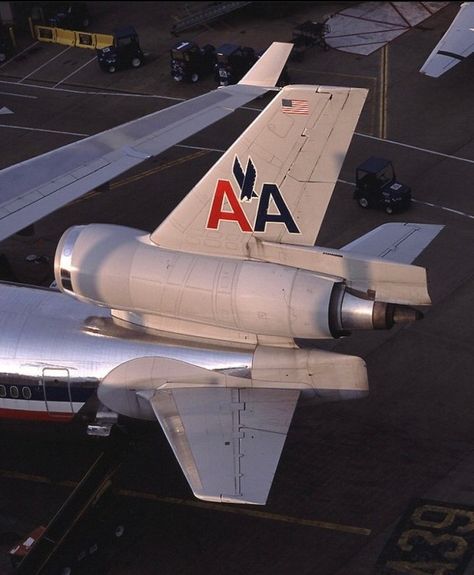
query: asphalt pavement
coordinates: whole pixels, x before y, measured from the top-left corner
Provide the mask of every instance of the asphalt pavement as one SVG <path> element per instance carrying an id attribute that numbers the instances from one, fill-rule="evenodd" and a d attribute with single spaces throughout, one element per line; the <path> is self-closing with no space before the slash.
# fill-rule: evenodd
<path id="1" fill-rule="evenodd" d="M 414 263 L 427 268 L 432 305 L 421 322 L 389 331 L 358 334 L 341 340 L 320 342 L 322 348 L 362 356 L 368 365 L 370 394 L 367 399 L 297 409 L 266 507 L 219 505 L 195 501 L 161 430 L 150 424 L 132 426 L 130 448 L 108 491 L 71 534 L 59 557 L 49 566 L 51 575 L 72 564 L 74 573 L 183 575 L 187 573 L 361 575 L 407 573 L 472 573 L 474 494 L 474 220 L 473 61 L 466 60 L 437 80 L 419 74 L 419 69 L 457 12 L 457 1 L 368 56 L 310 48 L 301 62 L 289 62 L 291 83 L 359 86 L 370 92 L 316 244 L 338 248 L 383 223 L 397 221 L 444 224 L 444 229 Z M 170 28 L 195 2 L 95 2 L 91 4 L 93 31 L 108 33 L 117 25 L 134 24 L 148 58 L 144 67 L 105 75 L 90 50 L 36 43 L 25 35 L 20 38 L 21 57 L 0 66 L 0 105 L 11 112 L 0 115 L 0 169 L 215 88 L 212 77 L 195 84 L 176 84 L 169 74 L 169 49 L 176 40 Z M 261 98 L 146 164 L 38 222 L 32 236 L 16 236 L 0 243 L 16 281 L 46 285 L 52 280 L 52 262 L 58 237 L 72 224 L 110 222 L 152 231 L 263 108 L 267 100 Z M 39 525 L 46 525 L 107 443 L 87 436 L 79 423 L 68 426 L 0 423 L 0 574 L 12 573 L 6 552 L 15 542 Z M 274 41 L 289 41 L 295 25 L 309 19 L 318 20 L 347 6 L 347 2 L 305 3 L 282 14 L 242 12 L 179 36 L 202 44 L 232 42 L 263 49 Z M 415 201 L 409 212 L 390 216 L 381 211 L 363 210 L 352 200 L 355 166 L 373 154 L 392 159 L 399 179 L 411 185 Z M 44 256 L 39 262 L 27 261 L 29 255 Z"/>

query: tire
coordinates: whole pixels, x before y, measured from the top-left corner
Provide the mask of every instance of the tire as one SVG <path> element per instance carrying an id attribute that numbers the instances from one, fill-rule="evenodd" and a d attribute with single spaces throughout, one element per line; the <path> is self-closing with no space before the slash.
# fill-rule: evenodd
<path id="1" fill-rule="evenodd" d="M 184 79 L 182 75 L 174 75 L 173 78 L 176 82 L 182 82 L 183 80 Z"/>
<path id="2" fill-rule="evenodd" d="M 385 214 L 386 213 L 389 215 L 393 214 L 393 208 L 390 206 L 386 206 L 385 210 Z"/>
<path id="3" fill-rule="evenodd" d="M 2 63 L 6 61 L 7 57 L 6 53 L 0 52 L 0 63 Z"/>
<path id="4" fill-rule="evenodd" d="M 199 79 L 199 74 L 195 73 L 193 73 L 190 78 L 192 83 L 196 83 Z"/>
<path id="5" fill-rule="evenodd" d="M 142 65 L 142 61 L 141 58 L 137 57 L 134 57 L 131 61 L 131 66 L 134 68 L 138 68 Z"/>
<path id="6" fill-rule="evenodd" d="M 359 206 L 365 209 L 369 207 L 369 203 L 367 198 L 363 197 L 362 197 L 358 199 Z"/>
<path id="7" fill-rule="evenodd" d="M 107 67 L 107 71 L 110 73 L 115 73 L 117 69 L 118 68 L 114 65 L 110 65 Z"/>

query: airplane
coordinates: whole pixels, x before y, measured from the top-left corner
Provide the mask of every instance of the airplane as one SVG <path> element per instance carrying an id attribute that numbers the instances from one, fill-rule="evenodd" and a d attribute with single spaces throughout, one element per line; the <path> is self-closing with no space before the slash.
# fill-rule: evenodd
<path id="1" fill-rule="evenodd" d="M 358 330 L 386 329 L 419 320 L 423 316 L 415 306 L 430 306 L 426 270 L 410 263 L 436 236 L 443 226 L 401 223 L 384 224 L 338 250 L 314 245 L 367 94 L 365 89 L 291 84 L 277 91 L 269 104 L 157 228 L 152 233 L 110 224 L 77 225 L 67 230 L 59 241 L 54 262 L 56 289 L 0 283 L 0 417 L 66 421 L 85 414 L 90 416 L 89 434 L 107 435 L 120 416 L 159 422 L 195 496 L 206 501 L 265 505 L 296 405 L 365 397 L 368 392 L 367 368 L 362 358 L 318 349 L 313 340 L 345 337 Z M 0 237 L 7 237 L 82 194 L 210 124 L 259 95 L 274 89 L 292 44 L 274 43 L 239 83 L 212 92 L 0 171 L 0 186 L 6 193 L 0 207 Z"/>
<path id="2" fill-rule="evenodd" d="M 474 3 L 470 2 L 464 2 L 461 5 L 458 13 L 448 29 L 431 53 L 419 72 L 431 77 L 439 77 L 460 62 L 468 57 L 474 50 Z"/>

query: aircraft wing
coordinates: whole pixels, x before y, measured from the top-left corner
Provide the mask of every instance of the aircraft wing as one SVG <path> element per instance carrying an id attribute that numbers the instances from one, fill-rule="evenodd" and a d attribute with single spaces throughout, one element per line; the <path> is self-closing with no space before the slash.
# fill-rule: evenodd
<path id="1" fill-rule="evenodd" d="M 430 243 L 439 233 L 443 229 L 443 225 L 403 223 L 388 223 L 378 227 L 341 248 L 340 250 L 354 252 L 363 255 L 377 257 L 400 263 L 411 263 Z"/>
<path id="2" fill-rule="evenodd" d="M 438 77 L 467 57 L 474 51 L 474 3 L 470 2 L 466 2 L 461 5 L 459 12 L 446 32 L 434 49 L 419 72 L 432 77 Z"/>
<path id="3" fill-rule="evenodd" d="M 186 477 L 196 497 L 210 501 L 259 504 L 265 505 L 299 394 L 299 390 L 209 387 L 185 388 L 157 390 L 149 400 Z"/>
<path id="4" fill-rule="evenodd" d="M 268 91 L 274 87 L 290 53 L 293 44 L 274 42 L 257 62 L 241 83 L 221 88 L 98 134 L 12 166 L 0 171 L 0 241 L 17 232 L 66 204 L 169 148 L 228 115 L 236 109 Z"/>

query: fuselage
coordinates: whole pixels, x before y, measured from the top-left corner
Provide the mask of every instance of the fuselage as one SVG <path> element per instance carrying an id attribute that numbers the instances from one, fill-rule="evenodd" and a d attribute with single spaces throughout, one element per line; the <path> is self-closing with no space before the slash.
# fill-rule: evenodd
<path id="1" fill-rule="evenodd" d="M 128 328 L 113 320 L 109 309 L 77 301 L 55 290 L 0 283 L 0 417 L 63 420 L 71 420 L 77 413 L 87 410 L 87 404 L 95 398 L 97 386 L 111 370 L 129 360 L 149 356 L 171 358 L 212 370 L 247 373 L 252 365 L 253 348 L 235 349 L 223 346 L 208 346 L 195 342 L 184 343 L 175 339 L 152 336 L 134 327 Z"/>
<path id="2" fill-rule="evenodd" d="M 365 363 L 359 358 L 335 354 L 316 349 L 272 346 L 251 343 L 232 343 L 154 331 L 113 317 L 110 309 L 75 299 L 56 290 L 4 283 L 0 283 L 0 418 L 30 419 L 66 421 L 79 414 L 92 421 L 101 403 L 114 413 L 140 419 L 156 419 L 148 402 L 138 402 L 136 394 L 144 390 L 187 386 L 214 386 L 218 380 L 222 385 L 288 389 L 298 389 L 301 399 L 315 403 L 366 396 L 367 390 Z M 134 377 L 150 357 L 160 367 L 146 380 Z M 176 366 L 191 368 L 183 380 L 163 375 L 171 361 Z M 197 372 L 200 368 L 206 373 L 204 380 Z M 136 367 L 128 371 L 131 362 Z"/>

